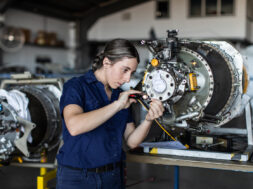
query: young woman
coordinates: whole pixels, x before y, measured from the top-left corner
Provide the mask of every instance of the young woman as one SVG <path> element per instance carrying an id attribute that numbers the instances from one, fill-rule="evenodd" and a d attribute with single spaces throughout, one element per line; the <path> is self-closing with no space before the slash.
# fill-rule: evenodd
<path id="1" fill-rule="evenodd" d="M 130 103 L 137 102 L 133 99 L 129 98 L 130 94 L 142 93 L 140 91 L 132 90 L 123 92 L 119 87 L 125 83 L 130 81 L 130 77 L 136 69 L 139 61 L 139 56 L 137 50 L 129 41 L 122 39 L 116 39 L 109 42 L 102 53 L 95 58 L 92 69 L 82 76 L 77 78 L 74 78 L 65 83 L 60 103 L 60 108 L 63 121 L 63 136 L 64 144 L 60 150 L 58 155 L 57 186 L 58 189 L 118 189 L 124 188 L 123 177 L 121 170 L 122 160 L 124 160 L 124 154 L 122 150 L 122 137 L 130 148 L 135 148 L 142 142 L 147 135 L 154 119 L 160 117 L 163 113 L 164 109 L 160 100 L 152 99 L 149 110 L 144 121 L 136 128 L 131 117 L 129 110 Z"/>

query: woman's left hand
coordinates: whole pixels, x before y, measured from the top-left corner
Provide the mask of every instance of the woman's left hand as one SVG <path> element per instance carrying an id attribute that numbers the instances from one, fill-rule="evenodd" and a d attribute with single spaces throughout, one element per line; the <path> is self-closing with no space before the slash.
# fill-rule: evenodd
<path id="1" fill-rule="evenodd" d="M 153 99 L 152 97 L 149 109 L 145 119 L 148 121 L 153 121 L 153 120 L 158 118 L 163 115 L 164 109 L 164 108 L 161 101 L 156 99 Z"/>

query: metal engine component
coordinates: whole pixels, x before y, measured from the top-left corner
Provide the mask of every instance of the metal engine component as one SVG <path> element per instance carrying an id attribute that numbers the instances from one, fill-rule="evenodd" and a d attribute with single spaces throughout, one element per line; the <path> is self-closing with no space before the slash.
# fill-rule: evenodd
<path id="1" fill-rule="evenodd" d="M 243 59 L 239 52 L 234 47 L 228 43 L 223 41 L 200 41 L 180 40 L 176 37 L 178 30 L 168 30 L 168 38 L 164 39 L 151 41 L 141 41 L 142 45 L 146 45 L 152 54 L 153 58 L 147 66 L 142 82 L 142 89 L 149 97 L 158 99 L 162 101 L 166 111 L 160 121 L 167 129 L 184 128 L 190 131 L 194 130 L 203 132 L 211 127 L 220 127 L 242 113 L 243 109 L 243 90 L 244 86 L 243 79 Z"/>
<path id="2" fill-rule="evenodd" d="M 162 100 L 167 100 L 174 94 L 176 87 L 176 83 L 175 79 L 170 72 L 165 72 L 167 71 L 160 69 L 162 70 L 153 70 L 148 76 L 145 81 L 145 86 L 147 94 L 149 94 L 152 98 L 156 98 Z"/>
<path id="3" fill-rule="evenodd" d="M 16 91 L 27 99 L 29 104 L 24 108 L 24 104 L 16 102 L 11 104 L 10 99 L 0 95 L 0 162 L 8 162 L 12 160 L 12 158 L 21 157 L 25 160 L 30 161 L 40 161 L 42 151 L 43 152 L 49 152 L 59 146 L 61 138 L 61 125 L 59 109 L 59 97 L 56 93 L 61 91 L 62 84 L 58 79 L 28 78 L 21 78 L 2 81 L 2 87 L 6 94 L 11 94 L 12 91 Z M 28 111 L 30 119 L 24 118 L 19 115 L 22 108 Z"/>
<path id="4" fill-rule="evenodd" d="M 1 157 L 3 158 L 11 154 L 15 150 L 14 143 L 13 141 L 20 136 L 20 132 L 13 132 L 11 131 L 19 127 L 19 125 L 17 119 L 17 114 L 16 112 L 8 103 L 4 102 L 2 98 L 0 98 L 1 102 L 0 107 L 1 112 L 0 117 L 1 125 L 0 129 L 1 133 L 0 138 L 0 154 L 2 154 L 6 155 Z"/>

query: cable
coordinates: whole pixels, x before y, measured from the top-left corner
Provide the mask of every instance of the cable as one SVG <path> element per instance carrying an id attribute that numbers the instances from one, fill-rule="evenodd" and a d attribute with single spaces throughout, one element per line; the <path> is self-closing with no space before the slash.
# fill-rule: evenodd
<path id="1" fill-rule="evenodd" d="M 176 141 L 176 139 L 162 126 L 156 118 L 155 121 L 160 128 L 173 140 Z M 148 107 L 139 99 L 136 100 L 148 111 Z"/>
<path id="2" fill-rule="evenodd" d="M 165 128 L 161 125 L 157 119 L 154 119 L 158 126 L 170 137 L 173 141 L 177 141 Z M 139 98 L 134 98 L 145 108 L 148 112 L 148 108 L 146 104 Z M 187 144 L 183 145 L 188 149 L 189 149 L 189 145 Z"/>

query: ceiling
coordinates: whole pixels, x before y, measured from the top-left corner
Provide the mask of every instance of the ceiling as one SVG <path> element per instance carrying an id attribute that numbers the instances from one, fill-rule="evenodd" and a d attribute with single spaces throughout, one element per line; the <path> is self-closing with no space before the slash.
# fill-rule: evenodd
<path id="1" fill-rule="evenodd" d="M 0 12 L 3 13 L 10 8 L 13 8 L 26 11 L 48 16 L 64 20 L 69 20 L 69 21 L 86 19 L 92 16 L 101 17 L 126 8 L 148 1 L 149 0 L 0 0 Z"/>

